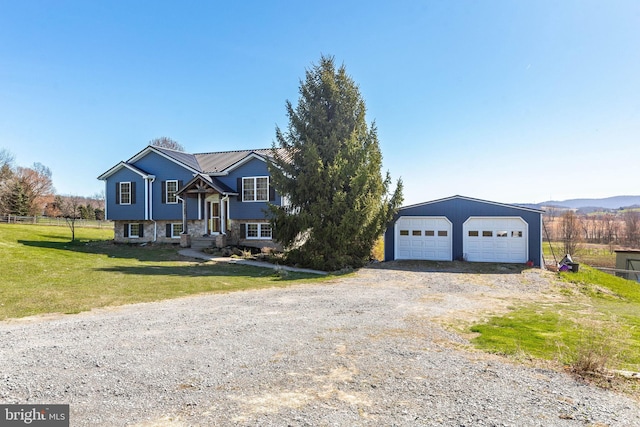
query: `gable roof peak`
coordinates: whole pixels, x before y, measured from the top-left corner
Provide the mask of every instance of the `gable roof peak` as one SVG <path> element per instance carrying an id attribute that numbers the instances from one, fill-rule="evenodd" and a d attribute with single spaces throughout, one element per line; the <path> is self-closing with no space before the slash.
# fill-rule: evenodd
<path id="1" fill-rule="evenodd" d="M 492 201 L 465 196 L 459 195 L 456 195 L 438 199 L 424 202 L 400 207 L 399 210 L 402 210 L 419 206 L 431 204 L 439 203 L 451 200 L 460 199 L 474 202 L 494 205 L 528 211 L 541 213 L 545 212 L 542 210 L 518 205 Z"/>

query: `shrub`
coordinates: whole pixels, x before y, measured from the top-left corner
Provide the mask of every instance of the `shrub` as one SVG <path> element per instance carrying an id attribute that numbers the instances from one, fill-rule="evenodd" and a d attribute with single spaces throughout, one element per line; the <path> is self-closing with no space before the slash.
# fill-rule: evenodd
<path id="1" fill-rule="evenodd" d="M 583 323 L 581 332 L 575 347 L 568 355 L 568 364 L 572 372 L 582 377 L 593 376 L 599 376 L 605 374 L 614 366 L 619 365 L 623 354 L 627 347 L 625 343 L 629 338 L 629 334 L 624 331 L 615 321 L 605 324 L 595 321 L 588 321 Z"/>
<path id="2" fill-rule="evenodd" d="M 380 261 L 384 261 L 384 237 L 380 236 L 375 243 L 373 248 L 372 249 L 371 254 L 371 258 L 374 260 Z"/>

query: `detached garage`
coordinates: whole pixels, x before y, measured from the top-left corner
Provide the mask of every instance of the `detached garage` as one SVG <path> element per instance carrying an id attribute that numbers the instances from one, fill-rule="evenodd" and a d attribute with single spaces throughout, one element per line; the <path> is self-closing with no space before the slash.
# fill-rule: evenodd
<path id="1" fill-rule="evenodd" d="M 413 205 L 401 208 L 385 233 L 385 260 L 431 260 L 440 261 L 463 260 L 474 262 L 532 263 L 538 267 L 542 265 L 542 211 L 535 209 L 459 196 L 454 196 L 449 198 Z"/>

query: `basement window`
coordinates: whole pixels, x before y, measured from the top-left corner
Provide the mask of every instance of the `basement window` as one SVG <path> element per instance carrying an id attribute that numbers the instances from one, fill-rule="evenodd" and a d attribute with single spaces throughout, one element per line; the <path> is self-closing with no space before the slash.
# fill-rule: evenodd
<path id="1" fill-rule="evenodd" d="M 140 236 L 140 224 L 136 223 L 132 223 L 128 224 L 128 237 L 133 238 L 139 238 Z"/>
<path id="2" fill-rule="evenodd" d="M 180 238 L 180 234 L 182 233 L 183 229 L 183 224 L 181 223 L 173 223 L 169 226 L 171 226 L 171 238 Z"/>
<path id="3" fill-rule="evenodd" d="M 272 229 L 270 223 L 246 223 L 246 239 L 272 239 Z"/>

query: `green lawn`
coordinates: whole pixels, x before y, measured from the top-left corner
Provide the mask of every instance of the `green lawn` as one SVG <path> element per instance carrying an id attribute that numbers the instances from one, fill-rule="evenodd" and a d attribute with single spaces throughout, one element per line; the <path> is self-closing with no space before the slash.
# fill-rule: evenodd
<path id="1" fill-rule="evenodd" d="M 523 354 L 537 358 L 555 360 L 568 365 L 575 363 L 577 356 L 587 350 L 600 353 L 607 358 L 607 368 L 640 371 L 640 284 L 604 273 L 581 264 L 579 273 L 559 273 L 562 283 L 555 291 L 565 297 L 563 303 L 543 304 L 531 304 L 516 308 L 504 316 L 493 317 L 485 323 L 472 326 L 471 331 L 480 334 L 472 340 L 478 347 L 488 351 L 510 355 Z"/>
<path id="2" fill-rule="evenodd" d="M 70 243 L 70 230 L 66 227 L 11 224 L 0 224 L 0 252 L 2 259 L 0 270 L 0 320 L 52 312 L 75 313 L 100 307 L 158 300 L 206 292 L 225 292 L 238 290 L 286 286 L 297 283 L 326 280 L 315 275 L 297 273 L 279 274 L 269 269 L 223 263 L 199 262 L 178 256 L 176 246 L 164 245 L 133 246 L 112 244 L 113 230 L 86 228 L 76 228 L 77 242 Z"/>
<path id="3" fill-rule="evenodd" d="M 614 250 L 617 247 L 611 247 L 608 245 L 581 243 L 578 248 L 577 253 L 571 254 L 573 261 L 599 267 L 615 268 L 615 260 L 616 256 Z M 543 253 L 546 264 L 554 264 L 554 254 L 555 256 L 555 262 L 559 262 L 564 256 L 562 242 L 552 242 L 550 247 L 549 242 L 543 241 Z"/>

